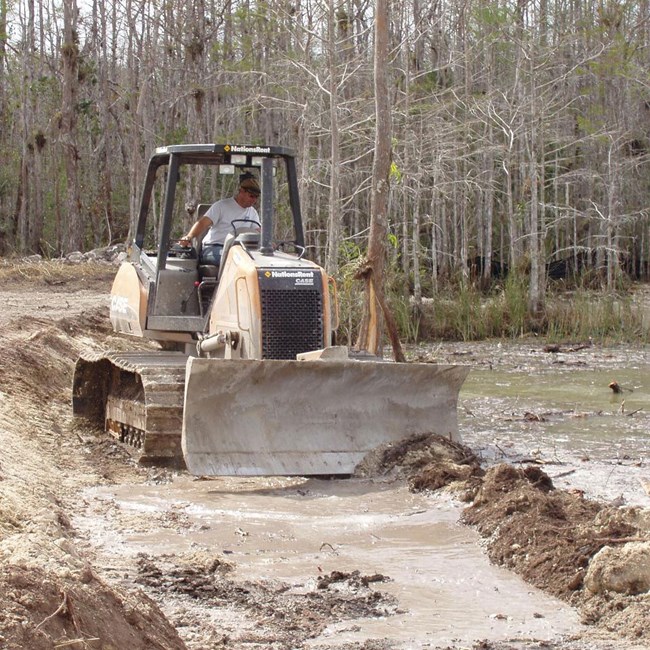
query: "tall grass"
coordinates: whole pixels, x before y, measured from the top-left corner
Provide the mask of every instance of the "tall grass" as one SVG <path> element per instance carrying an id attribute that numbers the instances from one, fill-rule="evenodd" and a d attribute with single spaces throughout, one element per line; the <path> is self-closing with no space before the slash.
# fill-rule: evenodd
<path id="1" fill-rule="evenodd" d="M 589 338 L 599 341 L 622 342 L 650 342 L 650 331 L 644 322 L 643 306 L 635 303 L 631 296 L 599 295 L 589 291 L 578 291 L 571 295 L 557 296 L 550 300 L 547 306 L 547 325 L 546 337 L 551 342 L 558 342 L 564 340 L 585 340 Z"/>
<path id="2" fill-rule="evenodd" d="M 417 320 L 417 341 L 413 337 L 413 324 L 404 325 L 403 299 L 399 311 L 402 317 L 397 319 L 400 324 L 402 338 L 407 342 L 442 340 L 456 340 L 467 341 L 491 338 L 519 338 L 533 333 L 546 338 L 549 342 L 582 341 L 592 340 L 602 342 L 650 342 L 650 329 L 644 321 L 643 306 L 635 302 L 631 295 L 612 295 L 582 289 L 571 293 L 547 294 L 544 314 L 532 316 L 527 307 L 527 281 L 512 277 L 499 292 L 486 296 L 472 287 L 461 287 L 456 291 L 424 301 Z"/>
<path id="3" fill-rule="evenodd" d="M 619 342 L 650 343 L 650 329 L 644 321 L 642 304 L 636 303 L 630 293 L 608 294 L 585 287 L 579 287 L 573 291 L 547 291 L 544 314 L 531 315 L 528 308 L 528 279 L 525 273 L 511 273 L 502 286 L 487 295 L 471 284 L 461 283 L 416 305 L 408 294 L 409 280 L 394 266 L 386 275 L 384 290 L 398 327 L 401 340 L 406 343 L 446 340 L 461 341 L 483 340 L 489 338 L 513 339 L 532 334 L 544 337 L 550 342 L 574 341 Z M 361 258 L 360 250 L 349 243 L 341 249 L 341 262 L 337 279 L 340 316 L 338 339 L 341 344 L 353 345 L 357 336 L 363 305 L 363 288 L 356 275 Z"/>

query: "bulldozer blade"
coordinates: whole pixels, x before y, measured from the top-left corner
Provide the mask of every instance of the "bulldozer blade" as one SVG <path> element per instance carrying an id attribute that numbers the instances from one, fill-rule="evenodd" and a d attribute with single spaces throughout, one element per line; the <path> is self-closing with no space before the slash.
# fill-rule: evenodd
<path id="1" fill-rule="evenodd" d="M 434 432 L 458 441 L 457 402 L 460 388 L 469 371 L 467 366 L 357 361 L 322 361 L 234 360 L 189 358 L 186 371 L 182 447 L 187 469 L 194 475 L 277 475 L 293 476 L 352 474 L 356 466 L 369 451 L 386 442 L 396 441 L 415 433 Z"/>

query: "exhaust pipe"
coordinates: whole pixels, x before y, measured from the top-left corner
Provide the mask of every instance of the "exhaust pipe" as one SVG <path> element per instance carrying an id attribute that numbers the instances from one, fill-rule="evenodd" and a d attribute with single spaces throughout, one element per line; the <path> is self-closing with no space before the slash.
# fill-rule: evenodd
<path id="1" fill-rule="evenodd" d="M 262 158 L 261 179 L 262 200 L 261 203 L 261 232 L 260 251 L 263 255 L 272 256 L 273 252 L 272 240 L 273 238 L 273 158 Z"/>

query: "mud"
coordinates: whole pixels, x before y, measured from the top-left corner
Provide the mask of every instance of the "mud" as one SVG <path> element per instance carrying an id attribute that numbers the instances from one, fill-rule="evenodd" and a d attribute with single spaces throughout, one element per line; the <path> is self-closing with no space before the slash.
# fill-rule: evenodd
<path id="1" fill-rule="evenodd" d="M 609 467 L 571 455 L 571 450 L 544 446 L 543 436 L 534 450 L 519 439 L 508 439 L 511 422 L 502 427 L 504 411 L 484 413 L 478 401 L 462 423 L 465 447 L 426 435 L 377 452 L 365 462 L 354 481 L 380 482 L 385 490 L 408 490 L 424 503 L 421 525 L 433 527 L 443 501 L 453 500 L 467 531 L 481 536 L 490 559 L 566 605 L 585 625 L 568 624 L 557 634 L 513 628 L 498 634 L 502 612 L 494 612 L 494 630 L 468 641 L 433 634 L 411 646 L 390 630 L 414 602 L 395 588 L 399 563 L 388 553 L 378 553 L 382 566 L 370 568 L 359 554 L 356 566 L 342 566 L 334 544 L 317 549 L 328 561 L 307 576 L 297 567 L 301 579 L 264 575 L 265 558 L 242 525 L 230 528 L 230 543 L 198 548 L 192 540 L 202 525 L 184 508 L 167 506 L 162 514 L 150 509 L 112 516 L 106 494 L 159 488 L 185 479 L 156 468 L 138 468 L 126 452 L 101 433 L 70 419 L 70 379 L 75 358 L 82 349 L 126 349 L 134 344 L 111 334 L 106 313 L 112 267 L 88 264 L 81 266 L 31 265 L 0 269 L 0 296 L 5 306 L 0 317 L 0 445 L 0 648 L 301 648 L 383 649 L 413 647 L 513 650 L 540 648 L 571 650 L 618 648 L 633 650 L 650 647 L 650 600 L 643 574 L 650 531 L 648 509 L 592 498 L 589 481 L 572 484 L 574 466 L 602 486 Z M 448 356 L 486 369 L 493 362 L 495 347 L 481 345 L 424 351 L 430 357 Z M 590 349 L 578 361 L 585 364 L 625 364 L 629 351 Z M 159 549 L 146 536 L 154 525 L 186 538 L 188 547 Z M 532 367 L 535 358 L 554 369 L 548 354 L 527 342 L 507 360 L 524 359 Z M 616 489 L 638 483 L 648 470 L 644 459 L 634 454 L 634 474 L 620 473 Z M 515 414 L 519 425 L 530 427 L 545 426 L 536 409 Z M 104 509 L 104 531 L 100 519 L 87 529 L 88 512 Z M 364 635 L 364 621 L 377 621 L 381 634 Z M 266 543 L 283 547 L 283 526 Z M 257 567 L 257 574 L 242 575 L 239 566 Z M 132 554 L 134 535 L 146 550 Z M 470 558 L 464 571 L 471 575 L 478 562 Z M 486 428 L 493 442 L 484 444 Z M 234 549 L 250 555 L 255 565 Z"/>
<path id="2" fill-rule="evenodd" d="M 163 484 L 141 486 L 136 492 L 130 486 L 105 486 L 85 491 L 88 507 L 73 518 L 75 527 L 97 553 L 98 562 L 110 568 L 114 576 L 134 573 L 133 562 L 142 552 L 152 557 L 171 556 L 174 562 L 209 564 L 213 558 L 226 558 L 232 567 L 227 576 L 228 580 L 280 585 L 294 598 L 304 598 L 323 584 L 341 589 L 340 576 L 358 576 L 363 584 L 397 600 L 399 610 L 386 609 L 382 616 L 331 619 L 309 642 L 314 648 L 388 639 L 397 647 L 425 647 L 434 639 L 439 643 L 460 640 L 466 643 L 489 635 L 493 640 L 524 636 L 545 639 L 580 630 L 578 617 L 570 607 L 532 588 L 512 573 L 490 564 L 474 530 L 458 523 L 459 509 L 451 496 L 411 492 L 403 481 L 367 479 L 334 480 L 224 477 L 196 482 L 180 475 Z M 235 612 L 227 603 L 212 601 L 205 609 L 219 622 L 213 633 L 227 634 L 233 647 L 242 642 L 242 617 L 247 617 L 247 610 L 240 606 Z M 278 633 L 258 618 L 257 631 L 269 641 Z M 173 622 L 179 614 L 166 600 L 160 601 Z M 205 634 L 212 623 L 202 625 Z"/>

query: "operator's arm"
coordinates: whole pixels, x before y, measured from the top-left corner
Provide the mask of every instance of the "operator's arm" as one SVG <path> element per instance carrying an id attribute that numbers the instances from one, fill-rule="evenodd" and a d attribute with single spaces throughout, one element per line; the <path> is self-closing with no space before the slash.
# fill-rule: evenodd
<path id="1" fill-rule="evenodd" d="M 183 243 L 191 244 L 191 240 L 195 237 L 199 237 L 212 226 L 212 220 L 206 216 L 203 216 L 197 221 L 193 224 L 188 233 L 179 239 L 180 242 Z"/>

